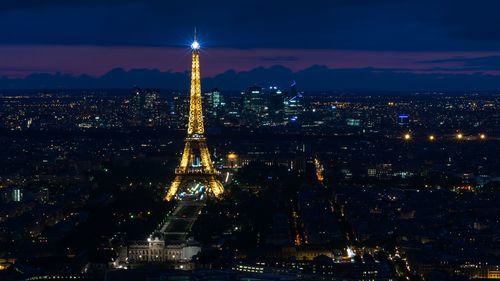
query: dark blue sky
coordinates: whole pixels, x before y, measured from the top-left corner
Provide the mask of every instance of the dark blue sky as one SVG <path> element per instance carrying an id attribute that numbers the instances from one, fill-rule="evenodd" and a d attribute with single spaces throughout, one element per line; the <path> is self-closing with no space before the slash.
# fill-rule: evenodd
<path id="1" fill-rule="evenodd" d="M 59 72 L 76 76 L 84 74 L 98 77 L 115 68 L 132 69 L 157 69 L 164 72 L 183 72 L 190 66 L 186 47 L 189 43 L 194 25 L 198 28 L 202 42 L 205 47 L 203 73 L 210 78 L 231 69 L 240 72 L 259 67 L 269 67 L 276 64 L 285 66 L 295 73 L 319 64 L 335 70 L 362 70 L 368 68 L 394 73 L 408 73 L 414 75 L 448 75 L 493 76 L 500 75 L 500 1 L 465 1 L 439 0 L 431 1 L 377 0 L 239 1 L 203 1 L 71 0 L 30 0 L 20 1 L 4 0 L 0 6 L 0 76 L 6 76 L 0 87 L 22 86 L 22 79 L 34 73 L 54 74 Z M 476 89 L 484 86 L 479 78 Z"/>
<path id="2" fill-rule="evenodd" d="M 182 46 L 192 32 L 193 26 L 197 25 L 211 45 L 219 47 L 244 48 L 325 48 L 359 50 L 391 50 L 430 51 L 499 50 L 500 43 L 499 1 L 420 0 L 416 1 L 392 0 L 365 0 L 253 1 L 247 0 L 233 1 L 197 1 L 81 0 L 64 1 L 60 0 L 3 0 L 1 6 L 0 23 L 3 27 L 0 34 L 0 44 L 13 44 L 114 45 L 163 46 Z"/>

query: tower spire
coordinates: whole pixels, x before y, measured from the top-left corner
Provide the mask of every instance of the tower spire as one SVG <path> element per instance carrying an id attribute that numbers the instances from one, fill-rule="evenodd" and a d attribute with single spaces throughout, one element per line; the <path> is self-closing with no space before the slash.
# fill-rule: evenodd
<path id="1" fill-rule="evenodd" d="M 194 39 L 191 45 L 191 48 L 193 52 L 198 51 L 200 49 L 200 45 L 198 41 L 197 40 L 197 31 L 195 26 L 194 31 Z"/>

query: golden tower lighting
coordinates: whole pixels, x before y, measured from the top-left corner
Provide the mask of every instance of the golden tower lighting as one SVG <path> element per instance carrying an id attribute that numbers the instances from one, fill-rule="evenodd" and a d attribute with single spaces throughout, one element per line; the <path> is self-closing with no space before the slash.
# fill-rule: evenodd
<path id="1" fill-rule="evenodd" d="M 217 172 L 213 165 L 204 134 L 204 127 L 200 75 L 200 65 L 199 61 L 200 53 L 200 45 L 196 38 L 196 33 L 194 40 L 191 45 L 192 61 L 189 112 L 187 135 L 185 139 L 185 145 L 179 166 L 175 170 L 176 175 L 167 192 L 165 199 L 168 201 L 173 199 L 180 189 L 185 189 L 190 183 L 197 182 L 203 184 L 207 194 L 218 198 L 224 191 L 223 186 L 217 178 Z"/>
<path id="2" fill-rule="evenodd" d="M 480 140 L 481 139 L 482 140 L 486 139 L 486 134 L 482 133 L 479 135 Z"/>
<path id="3" fill-rule="evenodd" d="M 410 133 L 406 133 L 403 137 L 404 137 L 404 140 L 409 141 L 411 138 L 411 134 Z"/>

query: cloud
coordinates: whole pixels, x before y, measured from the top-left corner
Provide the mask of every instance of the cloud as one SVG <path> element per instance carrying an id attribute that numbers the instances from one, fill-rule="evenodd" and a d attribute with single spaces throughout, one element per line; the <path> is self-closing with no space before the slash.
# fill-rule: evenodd
<path id="1" fill-rule="evenodd" d="M 452 63 L 456 64 L 457 63 L 463 65 L 462 69 L 458 67 L 450 68 L 457 71 L 462 70 L 490 71 L 493 70 L 500 70 L 500 56 L 494 56 L 472 57 L 473 58 L 460 56 L 459 57 L 455 57 L 442 59 L 422 61 L 419 63 L 430 64 L 443 64 Z"/>
<path id="2" fill-rule="evenodd" d="M 500 86 L 500 76 L 477 73 L 470 74 L 464 73 L 457 74 L 447 73 L 417 73 L 396 69 L 392 70 L 372 68 L 342 69 L 332 69 L 321 65 L 317 65 L 295 72 L 285 67 L 277 65 L 269 68 L 260 67 L 249 71 L 238 72 L 230 70 L 216 76 L 203 79 L 202 84 L 203 89 L 208 89 L 216 87 L 227 90 L 242 90 L 249 86 L 257 84 L 263 86 L 276 85 L 286 88 L 294 79 L 298 84 L 300 89 L 310 91 L 332 90 L 387 91 L 436 91 L 498 90 Z M 0 89 L 36 89 L 61 88 L 65 89 L 92 88 L 131 88 L 135 86 L 166 89 L 187 90 L 189 86 L 189 74 L 185 72 L 160 71 L 156 69 L 133 69 L 128 71 L 118 68 L 112 70 L 100 77 L 93 77 L 86 75 L 75 76 L 63 74 L 33 74 L 23 78 L 0 78 Z"/>
<path id="3" fill-rule="evenodd" d="M 260 57 L 259 60 L 263 61 L 280 62 L 284 62 L 297 61 L 298 59 L 298 57 L 294 56 L 263 56 L 265 57 Z"/>

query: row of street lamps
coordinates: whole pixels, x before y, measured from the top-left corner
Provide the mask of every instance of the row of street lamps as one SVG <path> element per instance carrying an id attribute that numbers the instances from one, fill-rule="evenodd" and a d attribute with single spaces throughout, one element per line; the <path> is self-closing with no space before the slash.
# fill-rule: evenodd
<path id="1" fill-rule="evenodd" d="M 409 141 L 413 139 L 413 135 L 409 132 L 408 132 L 403 135 L 403 138 L 405 141 Z M 459 140 L 463 140 L 465 139 L 465 135 L 464 134 L 459 132 L 454 135 L 454 139 Z M 481 133 L 476 137 L 480 140 L 483 140 L 487 139 L 487 135 L 485 133 Z M 427 140 L 432 141 L 434 141 L 438 138 L 434 135 L 432 134 L 427 136 Z"/>

